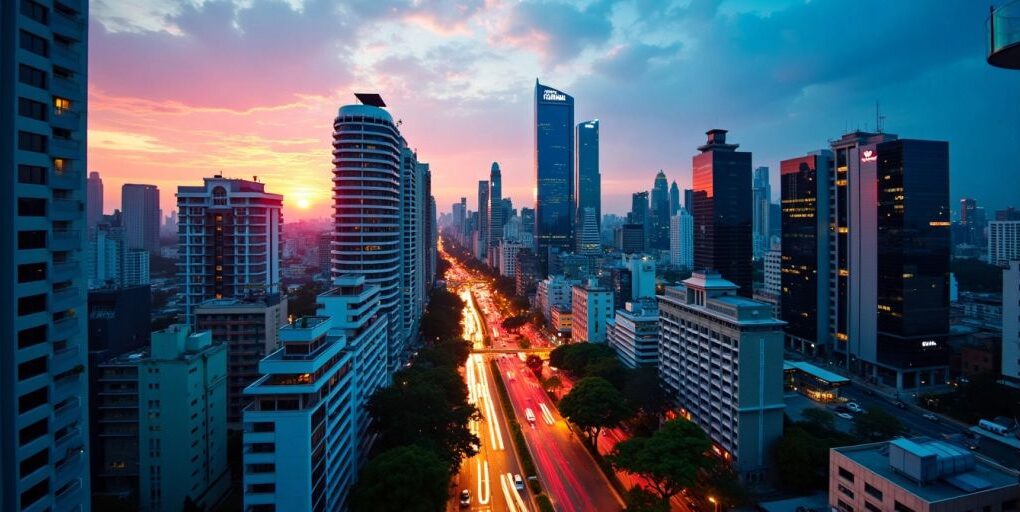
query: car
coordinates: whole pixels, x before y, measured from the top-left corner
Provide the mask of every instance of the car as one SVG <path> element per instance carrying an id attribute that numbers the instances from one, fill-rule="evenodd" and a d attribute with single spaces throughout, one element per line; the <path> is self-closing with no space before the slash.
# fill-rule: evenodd
<path id="1" fill-rule="evenodd" d="M 894 402 L 894 405 L 898 408 L 903 409 L 907 409 L 907 405 L 901 401 L 898 401 L 898 400 Z"/>
<path id="2" fill-rule="evenodd" d="M 460 494 L 459 504 L 462 508 L 470 506 L 471 502 L 471 495 L 469 489 L 463 489 Z"/>
<path id="3" fill-rule="evenodd" d="M 836 415 L 841 418 L 848 420 L 852 420 L 853 416 L 851 414 L 844 412 L 838 412 Z"/>
<path id="4" fill-rule="evenodd" d="M 939 417 L 932 413 L 927 413 L 922 416 L 923 418 L 933 422 L 937 422 L 939 421 Z"/>
<path id="5" fill-rule="evenodd" d="M 859 413 L 863 412 L 863 408 L 860 407 L 857 403 L 853 402 L 850 402 L 846 404 L 846 408 L 850 411 L 855 413 Z"/>
<path id="6" fill-rule="evenodd" d="M 514 486 L 518 491 L 524 491 L 525 487 L 524 486 L 524 482 L 520 474 L 514 474 L 513 478 Z"/>

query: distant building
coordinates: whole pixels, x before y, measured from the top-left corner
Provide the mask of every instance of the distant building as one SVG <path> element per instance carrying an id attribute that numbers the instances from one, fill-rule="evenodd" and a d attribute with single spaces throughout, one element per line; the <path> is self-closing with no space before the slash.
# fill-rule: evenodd
<path id="1" fill-rule="evenodd" d="M 754 483 L 767 478 L 773 444 L 782 435 L 784 410 L 783 393 L 783 322 L 773 318 L 770 305 L 736 295 L 738 287 L 715 273 L 696 271 L 681 287 L 666 287 L 665 294 L 658 297 L 660 321 L 659 365 L 661 378 L 667 391 L 676 401 L 685 416 L 702 428 L 715 445 L 732 464 L 740 479 L 746 483 Z"/>
<path id="2" fill-rule="evenodd" d="M 645 240 L 645 228 L 643 224 L 638 224 L 628 223 L 621 226 L 616 229 L 614 234 L 615 240 L 615 246 L 617 250 L 624 254 L 643 253 L 646 247 Z"/>
<path id="3" fill-rule="evenodd" d="M 678 186 L 675 180 L 671 183 L 669 192 L 670 210 L 670 217 L 677 215 L 681 208 L 680 199 L 680 191 Z"/>
<path id="4" fill-rule="evenodd" d="M 541 276 L 539 274 L 539 263 L 537 258 L 531 249 L 527 248 L 523 248 L 518 251 L 515 266 L 515 270 L 514 274 L 516 295 L 523 297 L 533 294 L 535 291 L 536 284 Z"/>
<path id="5" fill-rule="evenodd" d="M 517 242 L 502 240 L 497 249 L 500 255 L 498 259 L 499 261 L 499 272 L 501 276 L 508 277 L 515 277 L 516 273 L 517 255 L 527 247 Z"/>
<path id="6" fill-rule="evenodd" d="M 490 186 L 489 181 L 481 180 L 478 183 L 478 188 L 477 199 L 479 224 L 477 234 L 477 240 L 476 257 L 484 262 L 487 252 L 489 235 L 488 227 L 490 219 L 489 216 L 490 200 L 489 196 L 490 192 Z"/>
<path id="7" fill-rule="evenodd" d="M 615 317 L 609 329 L 607 340 L 608 344 L 616 351 L 617 356 L 622 363 L 629 368 L 658 365 L 659 325 L 659 314 L 657 304 L 654 298 L 639 300 L 635 302 L 627 302 L 623 308 L 615 310 Z"/>
<path id="8" fill-rule="evenodd" d="M 771 188 L 769 178 L 769 167 L 763 167 L 754 168 L 752 183 L 752 202 L 753 206 L 752 215 L 752 240 L 754 259 L 761 259 L 770 246 L 770 222 Z"/>
<path id="9" fill-rule="evenodd" d="M 489 206 L 487 228 L 488 241 L 487 242 L 487 247 L 497 247 L 503 236 L 503 227 L 507 216 L 507 212 L 503 203 L 501 180 L 501 171 L 498 162 L 493 162 L 490 169 L 489 192 Z"/>
<path id="10" fill-rule="evenodd" d="M 631 210 L 627 216 L 627 224 L 632 225 L 640 225 L 642 230 L 642 236 L 640 248 L 634 251 L 624 251 L 621 249 L 622 252 L 645 252 L 652 248 L 650 243 L 651 221 L 651 213 L 649 203 L 649 193 L 646 191 L 632 193 L 632 205 Z"/>
<path id="11" fill-rule="evenodd" d="M 119 497 L 127 501 L 129 507 L 144 511 L 182 510 L 187 499 L 204 509 L 218 504 L 229 488 L 226 419 L 226 346 L 212 343 L 210 332 L 192 332 L 186 325 L 175 325 L 165 330 L 152 333 L 150 348 L 121 355 L 98 366 L 96 411 L 101 415 L 96 419 L 99 446 L 97 451 L 95 493 L 102 496 Z"/>
<path id="12" fill-rule="evenodd" d="M 254 299 L 211 299 L 196 306 L 194 312 L 196 330 L 210 332 L 214 342 L 227 346 L 227 414 L 228 428 L 240 429 L 243 409 L 248 403 L 243 390 L 259 377 L 258 368 L 259 361 L 278 348 L 277 331 L 287 320 L 287 301 L 275 295 Z"/>
<path id="13" fill-rule="evenodd" d="M 547 278 L 538 282 L 536 294 L 536 306 L 543 314 L 545 318 L 551 321 L 553 309 L 559 307 L 565 308 L 569 311 L 571 310 L 572 292 L 572 286 L 579 283 L 579 281 L 566 279 L 563 275 L 552 275 Z"/>
<path id="14" fill-rule="evenodd" d="M 755 294 L 755 299 L 767 302 L 773 305 L 773 313 L 776 318 L 780 318 L 781 312 L 782 287 L 781 260 L 782 253 L 779 247 L 774 246 L 763 254 L 763 260 L 764 280 L 762 289 Z"/>
<path id="15" fill-rule="evenodd" d="M 635 255 L 625 255 L 623 260 L 625 265 L 630 271 L 631 292 L 627 301 L 634 301 L 644 298 L 655 298 L 656 281 L 655 283 L 656 268 L 655 259 L 647 255 Z"/>
<path id="16" fill-rule="evenodd" d="M 583 213 L 585 208 L 593 208 L 597 227 L 601 225 L 602 210 L 601 205 L 601 180 L 599 160 L 599 119 L 581 122 L 576 127 L 576 150 L 575 161 L 577 170 L 575 174 L 577 181 L 575 189 L 577 197 L 577 219 L 583 223 Z"/>
<path id="17" fill-rule="evenodd" d="M 571 336 L 573 329 L 572 318 L 572 310 L 568 307 L 562 306 L 558 306 L 551 309 L 550 323 L 552 330 L 556 332 L 559 337 Z"/>
<path id="18" fill-rule="evenodd" d="M 1020 220 L 1012 220 L 1000 221 L 988 222 L 987 254 L 989 263 L 994 265 L 1005 266 L 1012 260 L 1020 259 Z"/>
<path id="19" fill-rule="evenodd" d="M 145 285 L 150 283 L 150 253 L 142 249 L 130 249 L 124 252 L 123 259 L 121 282 L 123 286 L 132 286 Z"/>
<path id="20" fill-rule="evenodd" d="M 664 173 L 661 169 L 656 175 L 651 193 L 649 224 L 649 247 L 654 250 L 668 250 L 669 246 L 670 204 L 668 182 Z"/>
<path id="21" fill-rule="evenodd" d="M 540 270 L 543 274 L 548 271 L 549 248 L 568 250 L 573 246 L 573 231 L 576 208 L 574 185 L 574 128 L 574 99 L 566 93 L 541 84 L 536 80 L 535 89 L 534 118 L 535 135 L 534 155 L 536 183 L 535 188 L 535 229 L 536 253 L 540 262 Z"/>
<path id="22" fill-rule="evenodd" d="M 939 512 L 996 511 L 1016 510 L 1020 489 L 1017 470 L 1003 467 L 964 448 L 947 442 L 921 438 L 914 440 L 898 438 L 888 442 L 831 448 L 829 458 L 829 504 L 832 510 Z"/>
<path id="23" fill-rule="evenodd" d="M 125 232 L 124 240 L 126 249 L 144 249 L 152 253 L 158 254 L 161 219 L 160 214 L 160 191 L 155 185 L 135 184 L 123 184 L 121 194 L 123 217 L 123 225 Z"/>
<path id="24" fill-rule="evenodd" d="M 86 225 L 88 230 L 93 230 L 103 217 L 103 198 L 104 190 L 102 180 L 98 172 L 93 171 L 89 173 L 86 183 Z"/>
<path id="25" fill-rule="evenodd" d="M 318 239 L 318 257 L 319 271 L 324 275 L 328 276 L 330 272 L 331 262 L 331 257 L 332 245 L 334 233 L 332 231 L 328 231 L 319 234 Z"/>
<path id="26" fill-rule="evenodd" d="M 694 238 L 694 229 L 693 216 L 685 209 L 679 209 L 677 214 L 671 217 L 669 234 L 670 240 L 670 264 L 674 266 L 689 269 L 693 268 L 694 260 L 693 256 L 694 252 L 693 242 Z"/>
<path id="27" fill-rule="evenodd" d="M 602 250 L 598 219 L 594 208 L 587 207 L 580 210 L 577 227 L 576 240 L 576 246 L 577 253 L 582 255 L 593 256 L 601 254 Z"/>
<path id="28" fill-rule="evenodd" d="M 610 289 L 600 286 L 595 278 L 590 278 L 586 284 L 574 285 L 572 289 L 572 337 L 575 342 L 585 342 L 602 343 L 606 341 L 607 324 L 612 318 L 614 309 L 612 293 Z"/>
<path id="29" fill-rule="evenodd" d="M 1010 263 L 1008 268 L 1003 270 L 1002 307 L 1002 375 L 1015 385 L 1020 386 L 1020 261 L 1015 260 Z"/>

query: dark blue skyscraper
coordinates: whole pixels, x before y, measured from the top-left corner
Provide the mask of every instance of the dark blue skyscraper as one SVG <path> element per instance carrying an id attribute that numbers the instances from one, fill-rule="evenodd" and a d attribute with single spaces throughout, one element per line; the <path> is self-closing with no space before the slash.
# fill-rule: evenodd
<path id="1" fill-rule="evenodd" d="M 597 119 L 578 124 L 576 130 L 576 160 L 577 170 L 576 174 L 577 206 L 577 219 L 583 219 L 583 208 L 594 208 L 596 222 L 601 226 L 601 177 L 599 167 L 599 123 Z"/>
<path id="2" fill-rule="evenodd" d="M 535 169 L 536 173 L 535 240 L 541 272 L 548 271 L 548 250 L 554 246 L 568 251 L 573 245 L 572 234 L 575 212 L 573 171 L 574 167 L 574 101 L 572 97 L 558 90 L 542 85 L 536 79 L 535 100 Z"/>

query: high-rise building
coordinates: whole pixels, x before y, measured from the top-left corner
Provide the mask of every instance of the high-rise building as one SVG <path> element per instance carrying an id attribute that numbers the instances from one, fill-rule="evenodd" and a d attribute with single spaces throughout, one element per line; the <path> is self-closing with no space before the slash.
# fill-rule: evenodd
<path id="1" fill-rule="evenodd" d="M 664 172 L 660 170 L 656 175 L 651 193 L 651 206 L 649 220 L 649 238 L 650 248 L 657 250 L 669 250 L 669 236 L 668 232 L 670 215 L 669 186 Z"/>
<path id="2" fill-rule="evenodd" d="M 615 310 L 615 318 L 609 327 L 607 342 L 615 351 L 620 361 L 629 368 L 658 365 L 659 323 L 657 301 L 653 298 L 626 303 L 624 308 Z"/>
<path id="3" fill-rule="evenodd" d="M 579 123 L 576 127 L 576 151 L 575 160 L 577 168 L 576 174 L 577 218 L 578 222 L 583 222 L 584 208 L 593 208 L 597 226 L 601 226 L 601 179 L 599 159 L 599 119 Z"/>
<path id="4" fill-rule="evenodd" d="M 93 171 L 89 173 L 87 180 L 87 191 L 86 189 L 87 202 L 86 209 L 87 229 L 93 230 L 103 217 L 103 194 L 104 192 L 102 180 L 98 172 Z"/>
<path id="5" fill-rule="evenodd" d="M 535 224 L 536 220 L 534 208 L 522 207 L 520 213 L 523 230 L 533 235 L 534 237 L 535 231 Z"/>
<path id="6" fill-rule="evenodd" d="M 781 318 L 788 323 L 785 328 L 787 347 L 813 355 L 825 354 L 829 345 L 828 317 L 829 305 L 829 253 L 828 249 L 829 193 L 833 171 L 832 153 L 826 149 L 800 157 L 781 161 L 780 166 L 781 181 L 782 233 L 780 271 Z"/>
<path id="7" fill-rule="evenodd" d="M 686 209 L 680 208 L 677 213 L 671 217 L 669 234 L 670 238 L 670 264 L 674 266 L 691 269 L 694 263 L 694 221 L 693 216 Z"/>
<path id="8" fill-rule="evenodd" d="M 612 320 L 614 308 L 612 291 L 608 288 L 600 286 L 596 278 L 589 278 L 587 283 L 574 285 L 572 291 L 571 311 L 572 315 L 572 336 L 574 342 L 583 342 L 602 343 L 606 342 L 607 325 Z"/>
<path id="9" fill-rule="evenodd" d="M 149 252 L 143 249 L 131 249 L 124 252 L 123 257 L 122 271 L 120 283 L 124 286 L 132 286 L 145 285 L 150 283 L 150 256 Z"/>
<path id="10" fill-rule="evenodd" d="M 1004 220 L 988 222 L 988 231 L 987 246 L 988 262 L 994 265 L 1005 266 L 1012 260 L 1020 259 L 1020 220 Z"/>
<path id="11" fill-rule="evenodd" d="M 576 231 L 577 253 L 582 255 L 593 256 L 601 254 L 601 241 L 595 209 L 591 207 L 585 207 L 581 212 Z"/>
<path id="12" fill-rule="evenodd" d="M 499 266 L 498 270 L 501 276 L 515 278 L 517 262 L 517 256 L 521 251 L 525 249 L 524 245 L 518 242 L 507 240 L 503 240 L 498 247 L 499 257 Z"/>
<path id="13" fill-rule="evenodd" d="M 124 508 L 143 511 L 182 510 L 189 500 L 200 508 L 208 508 L 218 504 L 230 487 L 227 459 L 226 399 L 226 347 L 212 342 L 210 332 L 192 332 L 186 325 L 173 325 L 165 330 L 152 333 L 150 347 L 124 354 L 98 365 L 96 410 L 99 416 L 96 421 L 99 446 L 97 451 L 96 495 L 125 500 Z"/>
<path id="14" fill-rule="evenodd" d="M 681 207 L 680 200 L 680 191 L 678 186 L 675 180 L 671 183 L 669 192 L 670 212 L 671 217 L 677 214 Z"/>
<path id="15" fill-rule="evenodd" d="M 177 196 L 180 230 L 178 241 L 178 267 L 179 293 L 184 310 L 184 319 L 189 323 L 193 321 L 193 308 L 209 299 L 240 298 L 258 295 L 280 294 L 282 248 L 281 243 L 283 195 L 268 193 L 263 182 L 227 178 L 217 175 L 211 178 L 204 178 L 201 186 L 178 186 Z"/>
<path id="16" fill-rule="evenodd" d="M 649 195 L 647 191 L 632 193 L 632 205 L 627 217 L 627 224 L 641 225 L 643 238 L 640 251 L 643 252 L 651 248 L 650 243 L 650 238 L 651 224 L 649 204 Z"/>
<path id="17" fill-rule="evenodd" d="M 521 249 L 518 253 L 516 259 L 514 278 L 515 282 L 515 292 L 517 296 L 526 297 L 535 293 L 536 285 L 540 277 L 538 267 L 538 260 L 529 246 Z"/>
<path id="18" fill-rule="evenodd" d="M 962 229 L 962 239 L 957 241 L 957 243 L 974 244 L 975 216 L 977 208 L 977 200 L 970 198 L 963 198 L 960 200 L 959 223 Z"/>
<path id="19" fill-rule="evenodd" d="M 666 288 L 664 295 L 658 296 L 660 319 L 659 369 L 667 393 L 677 401 L 683 415 L 701 427 L 719 450 L 732 460 L 733 468 L 744 483 L 759 482 L 767 476 L 773 443 L 782 435 L 784 410 L 783 391 L 783 322 L 773 319 L 771 305 L 737 296 L 738 287 L 716 273 L 695 271 L 692 277 L 684 281 L 683 286 Z"/>
<path id="20" fill-rule="evenodd" d="M 328 276 L 330 271 L 331 261 L 332 244 L 334 235 L 334 231 L 327 231 L 319 234 L 317 242 L 319 271 L 321 273 Z"/>
<path id="21" fill-rule="evenodd" d="M 535 232 L 536 252 L 540 262 L 540 269 L 543 273 L 548 271 L 549 248 L 568 250 L 573 247 L 573 227 L 576 208 L 574 197 L 574 99 L 564 92 L 540 84 L 536 79 L 534 116 L 535 136 L 535 173 L 536 189 L 535 212 Z"/>
<path id="22" fill-rule="evenodd" d="M 771 199 L 771 188 L 769 180 L 769 167 L 763 167 L 754 168 L 752 183 L 752 235 L 753 253 L 756 260 L 763 258 L 770 245 L 770 228 L 769 224 Z"/>
<path id="23" fill-rule="evenodd" d="M 357 359 L 345 336 L 332 333 L 332 319 L 327 316 L 301 317 L 278 330 L 282 347 L 263 359 L 259 366 L 264 376 L 245 390 L 252 402 L 244 411 L 244 466 L 243 489 L 245 510 L 307 511 L 314 510 L 342 510 L 357 474 L 359 457 L 357 422 L 363 413 L 357 397 L 358 376 Z"/>
<path id="24" fill-rule="evenodd" d="M 497 246 L 502 239 L 503 229 L 507 213 L 503 202 L 501 180 L 501 171 L 498 162 L 493 162 L 491 166 L 489 185 L 490 189 L 489 198 L 489 217 L 487 225 L 488 235 L 488 247 Z"/>
<path id="25" fill-rule="evenodd" d="M 1000 210 L 995 211 L 995 221 L 1015 221 L 1020 220 L 1020 211 L 1012 207 L 1007 207 L 1006 209 Z"/>
<path id="26" fill-rule="evenodd" d="M 945 383 L 948 362 L 950 234 L 948 188 L 948 144 L 944 142 L 897 139 L 894 135 L 854 132 L 832 143 L 835 165 L 835 187 L 831 187 L 829 223 L 836 227 L 830 231 L 830 250 L 836 266 L 830 269 L 830 296 L 835 297 L 831 308 L 837 321 L 829 323 L 836 341 L 834 348 L 846 357 L 849 369 L 884 384 L 908 391 Z"/>
<path id="27" fill-rule="evenodd" d="M 89 510 L 88 436 L 86 375 L 87 351 L 85 327 L 86 298 L 83 265 L 83 235 L 87 230 L 86 205 L 87 33 L 88 1 L 55 2 L 42 0 L 36 2 L 4 1 L 0 7 L 0 93 L 0 168 L 4 169 L 1 204 L 6 206 L 3 257 L 7 270 L 3 273 L 2 344 L 0 355 L 3 399 L 0 403 L 0 449 L 0 510 Z"/>
<path id="28" fill-rule="evenodd" d="M 698 148 L 701 153 L 693 157 L 694 213 L 694 265 L 696 269 L 718 271 L 725 279 L 739 286 L 738 293 L 746 297 L 753 296 L 752 282 L 753 268 L 752 256 L 751 153 L 736 151 L 739 145 L 726 143 L 726 130 L 712 129 L 707 132 L 707 142 Z"/>
<path id="29" fill-rule="evenodd" d="M 614 233 L 615 248 L 624 254 L 643 253 L 646 247 L 645 242 L 645 228 L 644 224 L 637 224 L 627 223 L 617 228 Z"/>
<path id="30" fill-rule="evenodd" d="M 1003 270 L 1002 283 L 1002 373 L 1006 380 L 1015 386 L 1020 386 L 1020 261 L 1015 260 L 1010 262 L 1008 268 Z"/>
<path id="31" fill-rule="evenodd" d="M 427 268 L 429 264 L 427 250 L 429 233 L 429 206 L 426 193 L 427 184 L 428 164 L 418 161 L 416 153 L 405 145 L 401 148 L 402 158 L 401 199 L 402 203 L 401 226 L 401 275 L 400 306 L 401 338 L 391 344 L 389 358 L 391 370 L 397 369 L 407 357 L 406 352 L 417 340 L 420 319 L 424 311 Z"/>
<path id="32" fill-rule="evenodd" d="M 160 215 L 160 191 L 155 185 L 137 184 L 123 184 L 121 194 L 125 249 L 144 249 L 152 253 L 158 254 L 159 248 L 159 237 L 161 220 Z"/>
<path id="33" fill-rule="evenodd" d="M 243 408 L 250 402 L 243 394 L 245 388 L 259 377 L 258 366 L 260 360 L 278 348 L 277 331 L 287 320 L 287 302 L 275 295 L 247 300 L 231 298 L 227 299 L 211 299 L 196 306 L 194 312 L 196 330 L 211 332 L 213 341 L 227 347 L 227 417 L 228 427 L 234 429 L 240 428 Z"/>
<path id="34" fill-rule="evenodd" d="M 774 306 L 773 313 L 776 318 L 780 318 L 781 313 L 782 289 L 782 252 L 779 244 L 774 244 L 770 249 L 766 251 L 763 257 L 763 286 L 755 291 L 754 298 L 757 300 L 770 303 Z"/>
<path id="35" fill-rule="evenodd" d="M 689 211 L 693 216 L 694 210 L 694 189 L 684 189 L 684 202 L 683 207 Z"/>
<path id="36" fill-rule="evenodd" d="M 490 220 L 489 215 L 490 201 L 489 197 L 490 191 L 490 186 L 488 181 L 480 180 L 478 183 L 478 191 L 477 198 L 479 219 L 478 240 L 478 248 L 476 256 L 484 261 L 487 253 L 489 234 L 488 227 Z"/>

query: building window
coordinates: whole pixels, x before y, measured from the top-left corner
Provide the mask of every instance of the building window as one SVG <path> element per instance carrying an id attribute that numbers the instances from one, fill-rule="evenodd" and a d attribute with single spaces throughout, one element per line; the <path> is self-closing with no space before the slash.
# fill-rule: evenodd
<path id="1" fill-rule="evenodd" d="M 46 279 L 46 263 L 32 263 L 26 264 L 18 265 L 18 271 L 17 275 L 18 283 L 24 283 L 42 280 Z"/>
<path id="2" fill-rule="evenodd" d="M 46 178 L 46 171 L 45 167 L 40 166 L 19 164 L 18 169 L 18 183 L 45 185 L 47 181 Z"/>
<path id="3" fill-rule="evenodd" d="M 45 435 L 48 433 L 48 418 L 44 418 L 19 430 L 19 446 L 23 446 L 28 443 Z"/>
<path id="4" fill-rule="evenodd" d="M 31 410 L 44 405 L 48 403 L 48 392 L 47 388 L 43 387 L 19 397 L 19 414 L 23 414 Z"/>
<path id="5" fill-rule="evenodd" d="M 19 64 L 19 82 L 42 89 L 47 89 L 47 76 L 46 72 L 24 64 Z"/>
<path id="6" fill-rule="evenodd" d="M 865 501 L 864 504 L 865 509 L 870 512 L 883 512 L 881 508 L 874 505 L 868 501 Z"/>
<path id="7" fill-rule="evenodd" d="M 19 131 L 18 134 L 18 149 L 21 150 L 43 153 L 47 153 L 47 136 L 31 132 Z"/>
<path id="8" fill-rule="evenodd" d="M 853 512 L 854 510 L 852 506 L 842 500 L 837 500 L 837 506 L 836 508 L 843 512 Z"/>
<path id="9" fill-rule="evenodd" d="M 48 25 L 48 9 L 33 0 L 21 0 L 20 8 L 21 14 L 44 25 Z"/>
<path id="10" fill-rule="evenodd" d="M 874 487 L 867 483 L 865 483 L 865 492 L 879 501 L 883 501 L 883 495 L 882 491 Z"/>
<path id="11" fill-rule="evenodd" d="M 18 332 L 18 348 L 22 349 L 46 342 L 47 328 L 46 324 L 22 330 Z"/>
<path id="12" fill-rule="evenodd" d="M 850 482 L 854 482 L 854 474 L 847 470 L 842 467 L 839 467 L 838 472 L 839 476 L 846 480 Z"/>
<path id="13" fill-rule="evenodd" d="M 46 104 L 23 97 L 19 97 L 18 108 L 19 115 L 33 119 L 44 121 L 47 121 L 47 109 Z"/>
<path id="14" fill-rule="evenodd" d="M 48 42 L 46 39 L 25 30 L 20 30 L 20 48 L 30 52 L 35 53 L 44 57 L 48 57 Z"/>
<path id="15" fill-rule="evenodd" d="M 915 510 L 905 505 L 898 501 L 894 501 L 894 512 L 916 512 Z"/>
<path id="16" fill-rule="evenodd" d="M 18 215 L 26 217 L 40 217 L 46 215 L 46 199 L 34 198 L 20 197 L 18 200 Z"/>
<path id="17" fill-rule="evenodd" d="M 21 509 L 27 508 L 31 505 L 49 494 L 49 479 L 45 479 L 20 494 L 20 505 Z"/>
<path id="18" fill-rule="evenodd" d="M 45 311 L 46 307 L 46 293 L 23 297 L 18 298 L 18 316 L 24 316 Z"/>
<path id="19" fill-rule="evenodd" d="M 34 454 L 24 459 L 20 463 L 20 477 L 23 478 L 49 463 L 49 452 L 47 447 Z"/>
<path id="20" fill-rule="evenodd" d="M 34 231 L 18 231 L 18 250 L 42 249 L 46 248 L 46 231 L 40 230 Z"/>
<path id="21" fill-rule="evenodd" d="M 41 375 L 47 372 L 47 365 L 46 356 L 42 356 L 22 363 L 18 364 L 18 378 L 19 382 Z"/>
<path id="22" fill-rule="evenodd" d="M 847 496 L 852 499 L 854 498 L 854 492 L 849 489 L 841 484 L 838 484 L 838 490 L 843 494 Z"/>

